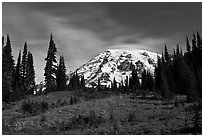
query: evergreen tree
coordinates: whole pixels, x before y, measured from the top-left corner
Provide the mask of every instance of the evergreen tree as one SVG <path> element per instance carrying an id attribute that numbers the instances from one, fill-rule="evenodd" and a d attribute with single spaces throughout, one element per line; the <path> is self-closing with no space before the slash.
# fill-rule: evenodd
<path id="1" fill-rule="evenodd" d="M 7 35 L 7 37 L 6 46 L 4 42 L 4 37 L 2 37 L 2 101 L 6 101 L 6 102 L 10 101 L 10 96 L 11 88 L 13 81 L 13 77 L 12 79 L 14 68 L 14 61 L 13 59 L 11 45 L 9 35 Z"/>
<path id="2" fill-rule="evenodd" d="M 155 87 L 154 82 L 154 80 L 150 72 L 147 72 L 146 78 L 147 76 L 146 81 L 147 89 L 151 91 L 154 91 Z"/>
<path id="3" fill-rule="evenodd" d="M 189 43 L 188 37 L 186 35 L 186 49 L 189 54 L 191 51 L 191 45 Z"/>
<path id="4" fill-rule="evenodd" d="M 117 90 L 117 83 L 115 77 L 114 77 L 112 85 L 112 90 L 115 91 Z"/>
<path id="5" fill-rule="evenodd" d="M 57 70 L 56 78 L 57 84 L 57 90 L 61 91 L 64 90 L 65 90 L 66 86 L 66 67 L 64 61 L 64 57 L 62 56 L 60 56 L 60 59 L 59 64 Z"/>
<path id="6" fill-rule="evenodd" d="M 128 92 L 129 90 L 129 80 L 128 76 L 126 76 L 125 83 L 125 92 Z"/>
<path id="7" fill-rule="evenodd" d="M 170 61 L 169 53 L 166 45 L 165 44 L 164 55 L 165 61 L 166 61 L 168 65 Z"/>
<path id="8" fill-rule="evenodd" d="M 9 35 L 7 35 L 7 40 L 6 44 L 3 48 L 2 63 L 2 75 L 6 77 L 8 79 L 9 83 L 9 86 L 12 79 L 12 73 L 14 69 L 14 61 L 13 59 L 11 45 Z"/>
<path id="9" fill-rule="evenodd" d="M 33 56 L 31 52 L 28 52 L 27 65 L 27 76 L 28 86 L 27 84 L 28 88 L 28 94 L 33 94 L 35 86 L 35 74 L 33 62 Z"/>
<path id="10" fill-rule="evenodd" d="M 18 100 L 23 97 L 24 97 L 25 94 L 22 92 L 22 85 L 21 81 L 22 83 L 21 68 L 21 51 L 19 51 L 19 53 L 18 57 L 17 62 L 14 73 L 14 79 L 12 87 L 13 87 L 13 92 L 11 94 L 13 100 Z"/>
<path id="11" fill-rule="evenodd" d="M 74 73 L 71 77 L 69 81 L 69 83 L 68 87 L 73 90 L 73 89 L 77 89 L 80 88 L 81 82 L 80 84 L 80 79 L 78 78 L 80 78 L 77 73 L 77 71 L 75 72 Z"/>
<path id="12" fill-rule="evenodd" d="M 138 70 L 134 69 L 132 71 L 132 76 L 129 81 L 130 81 L 129 84 L 130 82 L 130 87 L 133 92 L 137 90 L 135 89 L 138 89 L 140 86 L 139 78 L 138 77 L 137 71 Z"/>
<path id="13" fill-rule="evenodd" d="M 200 35 L 197 31 L 197 45 L 198 49 L 202 49 L 202 40 Z"/>
<path id="14" fill-rule="evenodd" d="M 142 84 L 141 85 L 142 89 L 147 89 L 147 82 L 146 84 L 147 77 L 146 70 L 144 70 L 142 74 L 142 79 L 141 77 L 142 81 L 141 79 L 142 83 L 141 81 Z"/>
<path id="15" fill-rule="evenodd" d="M 161 69 L 162 65 L 161 67 L 162 63 L 161 65 L 161 60 L 158 56 L 157 65 L 155 68 L 155 74 L 154 72 L 155 76 L 155 83 L 156 89 L 160 90 L 161 86 Z"/>
<path id="16" fill-rule="evenodd" d="M 189 42 L 187 35 L 186 37 L 186 49 L 187 51 L 184 55 L 185 60 L 188 66 L 191 66 L 190 61 L 191 63 L 191 46 Z"/>
<path id="17" fill-rule="evenodd" d="M 161 87 L 160 92 L 161 90 L 161 96 L 166 99 L 170 98 L 169 97 L 169 93 L 170 93 L 167 80 L 165 75 L 163 72 L 161 75 Z"/>
<path id="18" fill-rule="evenodd" d="M 2 50 L 3 52 L 4 42 L 4 36 L 2 36 Z"/>
<path id="19" fill-rule="evenodd" d="M 27 87 L 28 89 L 28 81 L 27 77 L 28 77 L 27 71 L 27 67 L 28 57 L 27 56 L 28 52 L 27 48 L 27 44 L 25 41 L 24 48 L 22 57 L 21 66 L 21 71 L 20 69 L 21 73 L 21 78 L 22 76 L 21 80 L 23 80 L 21 82 L 24 88 L 24 93 L 25 95 L 28 91 Z"/>
<path id="20" fill-rule="evenodd" d="M 83 75 L 81 78 L 80 84 L 82 89 L 86 88 L 85 87 L 85 80 Z"/>
<path id="21" fill-rule="evenodd" d="M 55 91 L 56 89 L 56 74 L 57 66 L 55 64 L 57 63 L 56 59 L 56 55 L 57 49 L 56 49 L 52 34 L 51 34 L 50 38 L 49 47 L 48 51 L 47 56 L 45 59 L 46 63 L 44 76 L 45 76 L 45 82 L 46 92 L 48 92 Z"/>
<path id="22" fill-rule="evenodd" d="M 97 90 L 100 91 L 101 91 L 100 78 L 98 77 Z"/>
<path id="23" fill-rule="evenodd" d="M 196 38 L 195 34 L 193 34 L 192 45 L 192 50 L 195 51 L 197 50 Z"/>

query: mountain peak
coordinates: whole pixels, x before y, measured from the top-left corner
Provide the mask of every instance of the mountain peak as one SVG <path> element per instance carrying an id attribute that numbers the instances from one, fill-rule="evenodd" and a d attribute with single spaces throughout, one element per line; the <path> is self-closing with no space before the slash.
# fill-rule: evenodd
<path id="1" fill-rule="evenodd" d="M 107 50 L 99 54 L 88 62 L 82 66 L 77 69 L 77 73 L 80 75 L 84 75 L 85 81 L 87 87 L 96 87 L 99 78 L 101 85 L 104 85 L 110 87 L 113 80 L 115 78 L 118 83 L 124 82 L 126 78 L 126 76 L 130 77 L 131 76 L 131 72 L 133 68 L 137 68 L 139 78 L 141 78 L 141 75 L 144 70 L 146 70 L 153 74 L 154 72 L 155 67 L 157 63 L 157 58 L 162 55 L 160 55 L 156 53 L 144 50 L 136 49 L 132 50 L 124 49 L 107 49 Z"/>

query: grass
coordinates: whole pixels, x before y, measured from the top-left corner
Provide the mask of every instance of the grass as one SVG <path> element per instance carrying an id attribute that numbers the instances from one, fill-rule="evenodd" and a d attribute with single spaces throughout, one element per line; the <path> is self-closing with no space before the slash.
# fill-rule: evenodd
<path id="1" fill-rule="evenodd" d="M 129 95 L 122 94 L 118 95 L 105 93 L 101 95 L 93 96 L 86 95 L 84 96 L 80 93 L 75 94 L 74 91 L 64 91 L 60 92 L 55 92 L 45 95 L 29 97 L 29 100 L 33 100 L 35 102 L 46 101 L 48 104 L 48 110 L 34 115 L 29 115 L 20 111 L 23 100 L 2 111 L 3 119 L 3 124 L 2 133 L 5 134 L 64 134 L 81 135 L 88 134 L 113 135 L 118 134 L 122 135 L 133 134 L 135 135 L 144 134 L 196 134 L 193 132 L 188 133 L 184 131 L 190 127 L 195 120 L 193 113 L 189 113 L 188 108 L 191 106 L 188 104 L 175 107 L 163 101 L 159 100 L 131 99 Z M 70 97 L 77 97 L 77 102 L 70 104 Z"/>

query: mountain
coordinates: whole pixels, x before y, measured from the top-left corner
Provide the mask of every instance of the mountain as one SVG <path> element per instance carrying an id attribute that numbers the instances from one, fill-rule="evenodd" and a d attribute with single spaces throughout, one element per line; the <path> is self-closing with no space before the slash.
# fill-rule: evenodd
<path id="1" fill-rule="evenodd" d="M 116 82 L 119 83 L 124 82 L 126 78 L 126 76 L 131 76 L 131 71 L 134 67 L 137 68 L 139 78 L 141 78 L 141 75 L 144 69 L 148 71 L 152 74 L 154 73 L 155 66 L 157 65 L 157 58 L 162 56 L 158 54 L 153 52 L 142 50 L 135 50 L 115 49 L 109 49 L 99 54 L 95 57 L 93 58 L 82 66 L 77 69 L 76 71 L 80 77 L 81 76 L 84 75 L 86 87 L 96 87 L 98 82 L 98 78 L 100 80 L 100 84 L 105 86 L 110 87 L 113 80 L 115 77 Z"/>

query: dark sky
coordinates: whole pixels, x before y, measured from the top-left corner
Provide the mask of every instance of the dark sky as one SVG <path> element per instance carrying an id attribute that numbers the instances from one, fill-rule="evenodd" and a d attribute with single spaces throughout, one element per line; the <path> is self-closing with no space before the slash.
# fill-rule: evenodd
<path id="1" fill-rule="evenodd" d="M 44 60 L 47 54 L 48 45 L 50 33 L 53 33 L 54 40 L 58 49 L 57 56 L 64 55 L 66 62 L 67 70 L 71 71 L 80 66 L 102 51 L 112 48 L 137 49 L 144 49 L 160 53 L 163 51 L 164 44 L 166 43 L 171 53 L 177 44 L 180 44 L 185 51 L 185 38 L 187 34 L 191 38 L 192 34 L 199 30 L 201 35 L 202 25 L 202 2 L 178 3 L 180 2 L 170 3 L 149 2 L 141 3 L 137 2 L 133 3 L 89 3 L 84 3 L 80 2 L 74 3 L 36 3 L 38 2 L 20 3 L 3 2 L 2 13 L 2 27 L 3 35 L 9 34 L 12 43 L 13 55 L 16 61 L 19 50 L 23 48 L 24 42 L 27 41 L 29 50 L 33 53 L 37 82 L 44 80 L 44 76 L 43 76 L 45 64 Z"/>

